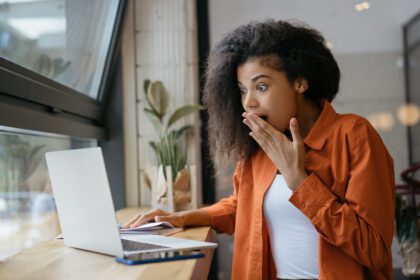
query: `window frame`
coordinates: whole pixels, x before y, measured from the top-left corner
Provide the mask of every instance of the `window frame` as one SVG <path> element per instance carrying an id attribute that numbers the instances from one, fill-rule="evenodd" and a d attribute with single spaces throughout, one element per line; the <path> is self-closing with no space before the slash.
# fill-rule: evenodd
<path id="1" fill-rule="evenodd" d="M 403 25 L 403 46 L 404 68 L 405 92 L 405 100 L 408 105 L 411 101 L 411 97 L 412 93 L 410 87 L 410 70 L 409 63 L 410 63 L 409 59 L 410 53 L 420 46 L 420 38 L 415 42 L 409 44 L 408 39 L 408 34 L 409 30 L 412 26 L 416 24 L 420 24 L 420 12 L 419 12 L 410 19 L 407 23 Z M 411 166 L 414 162 L 412 134 L 413 134 L 411 126 L 406 126 L 408 150 L 408 155 L 409 163 Z"/>
<path id="2" fill-rule="evenodd" d="M 127 0 L 120 0 L 118 6 L 114 25 L 101 79 L 97 101 L 71 88 L 0 57 L 0 125 L 5 126 L 51 133 L 61 134 L 73 137 L 84 138 L 92 138 L 100 140 L 107 139 L 107 132 L 104 126 L 104 118 L 111 77 L 115 64 L 120 45 L 120 34 Z"/>

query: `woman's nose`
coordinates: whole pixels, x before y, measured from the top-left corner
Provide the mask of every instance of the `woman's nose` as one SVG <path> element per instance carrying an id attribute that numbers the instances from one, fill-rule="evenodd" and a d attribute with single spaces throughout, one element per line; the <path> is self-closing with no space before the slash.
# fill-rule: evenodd
<path id="1" fill-rule="evenodd" d="M 258 102 L 253 93 L 249 92 L 250 93 L 247 93 L 243 100 L 243 106 L 245 109 L 254 108 L 258 106 Z"/>

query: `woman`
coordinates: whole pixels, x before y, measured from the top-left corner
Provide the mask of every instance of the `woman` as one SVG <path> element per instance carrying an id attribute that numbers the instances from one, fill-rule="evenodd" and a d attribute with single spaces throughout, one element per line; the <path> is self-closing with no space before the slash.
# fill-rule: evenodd
<path id="1" fill-rule="evenodd" d="M 125 226 L 137 226 L 150 220 L 167 221 L 178 226 L 190 226 L 211 225 L 216 231 L 235 235 L 232 274 L 232 279 L 392 279 L 392 261 L 391 246 L 393 235 L 394 187 L 393 161 L 379 136 L 366 119 L 353 114 L 337 114 L 330 103 L 338 93 L 340 74 L 338 66 L 320 33 L 304 25 L 282 21 L 267 20 L 263 22 L 254 22 L 241 26 L 225 36 L 211 52 L 206 73 L 205 102 L 209 115 L 209 137 L 212 155 L 217 159 L 226 155 L 238 161 L 233 179 L 234 187 L 233 194 L 211 206 L 196 210 L 173 213 L 157 210 L 135 217 Z"/>

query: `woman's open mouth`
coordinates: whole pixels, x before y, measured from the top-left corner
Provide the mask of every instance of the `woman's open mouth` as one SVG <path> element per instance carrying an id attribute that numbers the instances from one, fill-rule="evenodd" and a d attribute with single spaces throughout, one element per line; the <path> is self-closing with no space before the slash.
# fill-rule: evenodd
<path id="1" fill-rule="evenodd" d="M 265 121 L 269 120 L 268 119 L 268 116 L 264 115 L 259 115 L 254 113 L 252 113 L 256 115 Z M 241 115 L 245 118 L 247 114 L 250 114 L 245 112 Z"/>

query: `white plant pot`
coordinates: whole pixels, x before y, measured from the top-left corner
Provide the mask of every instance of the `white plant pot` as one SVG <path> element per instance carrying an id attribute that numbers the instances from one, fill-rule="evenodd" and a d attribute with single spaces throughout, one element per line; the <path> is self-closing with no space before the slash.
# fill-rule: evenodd
<path id="1" fill-rule="evenodd" d="M 194 165 L 187 167 L 179 172 L 175 181 L 170 180 L 166 180 L 163 171 L 163 165 L 159 166 L 152 166 L 146 170 L 146 174 L 148 183 L 151 187 L 151 204 L 154 209 L 159 208 L 168 211 L 173 212 L 190 209 L 197 209 L 197 195 L 196 172 L 196 166 Z M 166 166 L 166 173 L 168 178 L 172 178 L 172 171 L 171 166 Z"/>

